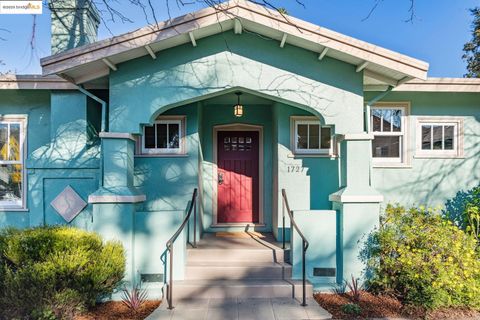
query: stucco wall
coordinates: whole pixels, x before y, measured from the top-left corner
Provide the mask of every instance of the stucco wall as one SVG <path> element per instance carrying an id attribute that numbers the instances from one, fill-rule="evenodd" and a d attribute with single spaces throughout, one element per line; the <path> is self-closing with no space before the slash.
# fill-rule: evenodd
<path id="1" fill-rule="evenodd" d="M 308 110 L 318 115 L 322 115 L 327 123 L 336 124 L 338 132 L 362 132 L 363 124 L 358 121 L 363 116 L 363 98 L 362 73 L 355 73 L 355 66 L 329 58 L 319 61 L 315 53 L 288 45 L 281 50 L 276 41 L 268 41 L 250 34 L 235 35 L 231 31 L 219 35 L 206 38 L 197 42 L 197 48 L 188 44 L 162 51 L 158 59 L 154 60 L 147 56 L 120 64 L 117 71 L 110 74 L 110 127 L 112 131 L 138 133 L 141 123 L 149 123 L 158 114 L 169 108 L 200 100 L 240 88 L 262 96 Z"/>
<path id="2" fill-rule="evenodd" d="M 381 101 L 409 101 L 411 105 L 411 114 L 409 118 L 409 129 L 408 146 L 412 157 L 411 167 L 403 168 L 374 168 L 372 176 L 374 185 L 385 197 L 384 205 L 388 203 L 400 203 L 407 206 L 414 205 L 442 206 L 460 190 L 467 190 L 480 183 L 480 99 L 478 94 L 470 93 L 448 93 L 392 92 Z M 461 159 L 420 159 L 415 157 L 415 120 L 416 116 L 464 116 L 464 143 L 465 157 Z M 366 101 L 377 94 L 369 92 L 365 94 Z"/>
<path id="3" fill-rule="evenodd" d="M 28 115 L 27 138 L 28 143 L 27 147 L 26 158 L 30 157 L 32 152 L 41 146 L 49 142 L 50 124 L 50 92 L 37 90 L 2 90 L 0 93 L 0 115 Z M 16 212 L 0 211 L 0 226 L 4 227 L 6 226 L 27 227 L 29 224 L 29 216 L 28 212 Z M 33 195 L 29 194 L 26 199 L 30 199 Z"/>

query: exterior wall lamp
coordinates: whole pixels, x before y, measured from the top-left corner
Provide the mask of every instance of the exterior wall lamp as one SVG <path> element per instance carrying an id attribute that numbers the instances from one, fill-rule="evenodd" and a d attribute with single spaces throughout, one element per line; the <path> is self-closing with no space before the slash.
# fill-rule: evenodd
<path id="1" fill-rule="evenodd" d="M 234 105 L 234 115 L 237 117 L 242 117 L 243 115 L 243 106 L 240 102 L 240 97 L 242 94 L 241 92 L 237 92 L 235 93 L 237 96 L 237 103 L 238 104 Z"/>

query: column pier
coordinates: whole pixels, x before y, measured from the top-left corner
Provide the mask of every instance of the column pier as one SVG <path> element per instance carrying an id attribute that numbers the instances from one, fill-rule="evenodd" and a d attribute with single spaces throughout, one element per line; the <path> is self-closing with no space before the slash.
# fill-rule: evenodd
<path id="1" fill-rule="evenodd" d="M 337 282 L 341 283 L 344 279 L 350 280 L 352 275 L 356 278 L 361 278 L 365 266 L 360 258 L 360 251 L 364 246 L 369 233 L 379 225 L 380 213 L 380 205 L 383 201 L 383 196 L 371 184 L 370 174 L 371 170 L 371 142 L 373 135 L 365 133 L 358 133 L 354 134 L 345 134 L 340 137 L 341 171 L 341 188 L 336 192 L 330 195 L 329 199 L 333 202 L 333 209 L 337 211 Z"/>
<path id="2" fill-rule="evenodd" d="M 134 260 L 134 237 L 135 203 L 146 201 L 146 196 L 137 190 L 133 184 L 134 162 L 134 138 L 131 134 L 125 133 L 109 133 L 103 132 L 99 134 L 102 141 L 102 170 L 101 185 L 97 191 L 90 195 L 88 201 L 93 204 L 93 230 L 99 233 L 104 239 L 120 241 L 123 245 L 125 249 L 127 262 L 126 267 L 125 280 L 132 285 L 136 283 L 136 276 Z"/>

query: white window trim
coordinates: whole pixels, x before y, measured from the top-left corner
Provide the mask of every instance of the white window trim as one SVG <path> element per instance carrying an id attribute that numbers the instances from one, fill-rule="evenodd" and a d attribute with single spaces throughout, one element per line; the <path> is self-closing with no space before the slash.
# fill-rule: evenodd
<path id="1" fill-rule="evenodd" d="M 294 155 L 311 156 L 334 156 L 334 146 L 335 144 L 333 136 L 333 125 L 322 125 L 319 119 L 313 116 L 291 116 L 291 130 L 290 134 L 291 138 L 291 149 Z M 297 149 L 298 133 L 297 128 L 298 124 L 318 124 L 320 132 L 319 133 L 320 145 L 321 143 L 321 128 L 330 128 L 331 136 L 330 148 L 328 149 L 323 148 L 315 149 Z"/>
<path id="2" fill-rule="evenodd" d="M 444 116 L 422 116 L 420 117 L 416 117 L 416 139 L 415 158 L 464 158 L 464 117 Z M 422 140 L 421 129 L 422 125 L 440 125 L 444 126 L 449 125 L 454 125 L 454 140 L 453 142 L 454 146 L 453 150 L 422 150 Z"/>
<path id="3" fill-rule="evenodd" d="M 139 156 L 180 156 L 186 154 L 186 116 L 160 116 L 150 125 L 163 124 L 178 124 L 179 126 L 180 139 L 179 144 L 179 148 L 145 148 L 145 125 L 142 129 L 142 134 L 140 139 L 138 139 L 137 150 L 141 150 Z M 156 134 L 155 137 L 156 140 Z"/>
<path id="4" fill-rule="evenodd" d="M 409 126 L 410 106 L 410 102 L 401 101 L 403 102 L 384 102 L 376 103 L 371 107 L 370 118 L 370 131 L 368 132 L 376 136 L 400 136 L 400 149 L 399 153 L 400 157 L 396 158 L 378 157 L 373 157 L 373 154 L 371 155 L 372 161 L 374 167 L 406 167 L 410 166 L 409 143 Z M 390 132 L 381 132 L 373 131 L 373 109 L 402 109 L 401 126 L 401 131 L 397 132 L 392 131 Z"/>
<path id="5" fill-rule="evenodd" d="M 25 163 L 27 147 L 27 119 L 28 119 L 26 115 L 0 115 L 0 123 L 20 123 L 20 160 L 16 161 L 0 161 L 1 164 L 20 164 L 22 167 L 21 173 L 22 175 L 22 197 L 20 201 L 0 201 L 0 212 L 11 211 L 26 211 L 27 195 L 27 181 Z"/>

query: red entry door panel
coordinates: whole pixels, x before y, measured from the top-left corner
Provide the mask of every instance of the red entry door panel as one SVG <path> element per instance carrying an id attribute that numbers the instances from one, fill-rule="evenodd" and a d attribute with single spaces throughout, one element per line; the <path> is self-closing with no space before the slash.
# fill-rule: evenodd
<path id="1" fill-rule="evenodd" d="M 259 223 L 259 133 L 256 131 L 219 131 L 217 136 L 218 146 L 217 154 L 218 176 L 218 197 L 217 216 L 218 223 Z"/>

